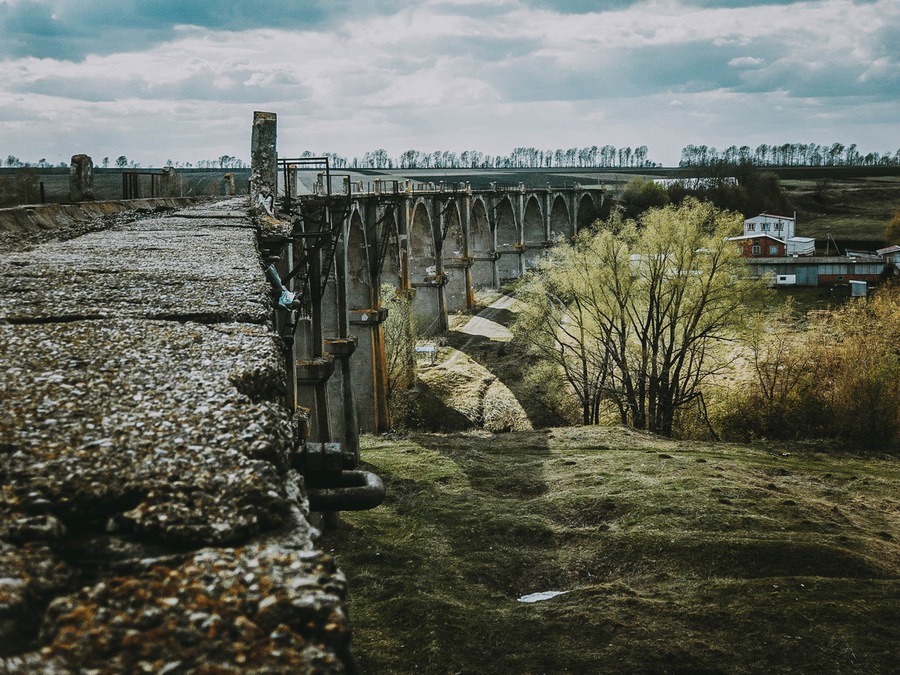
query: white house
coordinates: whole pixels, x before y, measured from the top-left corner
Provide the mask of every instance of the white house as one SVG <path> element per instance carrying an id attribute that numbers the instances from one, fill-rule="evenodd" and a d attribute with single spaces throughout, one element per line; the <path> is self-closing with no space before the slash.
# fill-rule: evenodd
<path id="1" fill-rule="evenodd" d="M 767 214 L 763 213 L 755 217 L 744 220 L 744 235 L 754 235 L 758 236 L 762 234 L 773 236 L 784 241 L 795 237 L 795 227 L 796 217 L 789 217 Z"/>
<path id="2" fill-rule="evenodd" d="M 763 213 L 753 218 L 745 219 L 744 224 L 744 237 L 769 237 L 784 242 L 785 247 L 784 256 L 810 256 L 815 254 L 815 242 L 814 238 L 795 236 L 796 216 L 792 217 L 781 216 Z"/>

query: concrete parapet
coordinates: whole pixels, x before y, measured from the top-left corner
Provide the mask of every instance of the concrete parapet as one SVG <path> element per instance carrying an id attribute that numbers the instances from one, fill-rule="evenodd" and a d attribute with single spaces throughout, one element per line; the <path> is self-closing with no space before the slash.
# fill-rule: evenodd
<path id="1" fill-rule="evenodd" d="M 84 203 L 76 205 L 51 204 L 28 206 L 22 206 L 0 209 L 0 232 L 36 233 L 50 231 L 96 220 L 116 214 L 130 211 L 143 212 L 160 212 L 171 211 L 195 204 L 198 198 L 186 198 L 172 199 L 154 198 L 152 199 L 107 201 Z M 246 218 L 246 210 L 242 215 Z"/>
<path id="2" fill-rule="evenodd" d="M 4 581 L 0 617 L 1 671 L 11 673 L 58 672 L 345 672 L 350 668 L 348 619 L 343 608 L 346 581 L 328 557 L 314 550 L 304 482 L 295 465 L 304 424 L 284 402 L 286 383 L 283 344 L 273 329 L 270 291 L 262 270 L 254 229 L 247 219 L 231 218 L 232 204 L 219 220 L 182 214 L 123 224 L 114 230 L 41 246 L 29 254 L 0 254 L 0 360 L 5 370 L 0 427 L 4 489 L 0 495 L 0 576 Z"/>
<path id="3" fill-rule="evenodd" d="M 70 200 L 74 202 L 90 201 L 94 199 L 94 188 L 93 163 L 90 156 L 80 154 L 72 156 L 71 161 L 69 179 L 69 190 Z"/>

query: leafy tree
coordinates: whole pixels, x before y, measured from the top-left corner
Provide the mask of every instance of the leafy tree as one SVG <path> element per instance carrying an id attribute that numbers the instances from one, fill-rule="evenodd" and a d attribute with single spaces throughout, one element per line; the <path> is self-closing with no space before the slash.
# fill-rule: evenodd
<path id="1" fill-rule="evenodd" d="M 887 245 L 900 244 L 900 211 L 897 211 L 886 225 L 884 233 L 884 240 Z"/>
<path id="2" fill-rule="evenodd" d="M 666 206 L 669 202 L 669 195 L 666 188 L 655 181 L 639 177 L 635 177 L 628 182 L 623 192 L 623 199 L 628 217 L 635 217 L 648 209 Z"/>
<path id="3" fill-rule="evenodd" d="M 128 161 L 126 156 L 122 155 L 123 156 L 119 156 L 116 160 L 116 167 L 121 168 L 126 168 L 128 165 Z"/>
<path id="4" fill-rule="evenodd" d="M 608 401 L 625 424 L 671 436 L 678 412 L 695 405 L 705 417 L 704 387 L 723 364 L 712 356 L 715 344 L 732 336 L 743 320 L 745 304 L 758 284 L 747 279 L 745 266 L 733 244 L 725 238 L 742 230 L 742 217 L 688 198 L 681 206 L 648 210 L 638 222 L 613 220 L 598 229 L 580 231 L 571 247 L 559 243 L 524 282 L 519 292 L 525 307 L 515 325 L 516 334 L 543 358 L 555 361 L 564 372 L 575 396 L 580 399 L 585 424 L 600 420 L 600 401 Z"/>

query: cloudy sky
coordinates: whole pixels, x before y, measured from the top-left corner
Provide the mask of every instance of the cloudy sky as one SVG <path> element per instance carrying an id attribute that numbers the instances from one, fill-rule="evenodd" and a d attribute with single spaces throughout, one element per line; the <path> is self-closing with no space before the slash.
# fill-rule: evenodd
<path id="1" fill-rule="evenodd" d="M 547 148 L 600 145 L 648 145 L 650 160 L 673 165 L 687 143 L 715 146 L 787 142 L 858 143 L 860 151 L 896 152 L 900 144 L 900 0 L 755 1 L 751 0 L 279 0 L 0 0 L 0 158 L 12 154 L 31 161 L 44 157 L 56 164 L 81 151 L 99 160 L 124 154 L 145 166 L 233 155 L 248 161 L 253 110 L 278 113 L 280 155 L 295 155 L 306 149 L 352 156 L 382 147 L 395 156 L 408 149 L 478 150 L 501 155 L 520 145 Z"/>

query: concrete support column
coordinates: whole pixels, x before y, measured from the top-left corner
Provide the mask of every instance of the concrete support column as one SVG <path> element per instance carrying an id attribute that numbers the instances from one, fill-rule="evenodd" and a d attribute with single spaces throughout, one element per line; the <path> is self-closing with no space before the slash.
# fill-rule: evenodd
<path id="1" fill-rule="evenodd" d="M 498 199 L 489 197 L 488 202 L 489 207 L 488 212 L 488 217 L 491 234 L 493 262 L 491 268 L 492 282 L 492 287 L 496 289 L 500 289 L 500 280 L 499 257 L 497 238 L 497 232 L 498 218 L 497 213 Z"/>
<path id="2" fill-rule="evenodd" d="M 276 148 L 277 130 L 277 118 L 275 113 L 256 111 L 254 115 L 251 145 L 250 203 L 252 211 L 258 214 L 274 215 L 277 184 L 277 152 Z"/>
<path id="3" fill-rule="evenodd" d="M 517 242 L 519 250 L 518 260 L 519 278 L 523 277 L 526 269 L 525 242 L 524 228 L 525 222 L 525 199 L 524 188 L 520 182 L 520 189 L 517 201 L 518 205 L 517 224 Z"/>
<path id="4" fill-rule="evenodd" d="M 72 156 L 71 161 L 69 179 L 69 191 L 70 201 L 74 202 L 89 201 L 94 199 L 93 180 L 93 164 L 91 156 L 82 154 Z"/>
<path id="5" fill-rule="evenodd" d="M 571 196 L 572 202 L 572 208 L 570 212 L 572 217 L 571 230 L 574 234 L 578 234 L 579 211 L 580 201 L 578 192 L 573 192 Z"/>
<path id="6" fill-rule="evenodd" d="M 472 256 L 472 240 L 470 236 L 470 224 L 472 208 L 472 201 L 471 194 L 468 194 L 463 201 L 463 206 L 461 213 L 463 234 L 465 245 L 465 253 L 467 264 L 465 268 L 465 281 L 466 309 L 470 310 L 475 308 L 474 285 L 472 275 L 472 267 L 474 263 Z M 471 192 L 467 182 L 467 192 Z"/>
<path id="7" fill-rule="evenodd" d="M 234 175 L 231 173 L 226 173 L 224 179 L 225 195 L 232 196 L 236 195 L 236 189 Z"/>
<path id="8" fill-rule="evenodd" d="M 335 252 L 334 278 L 329 280 L 327 296 L 329 310 L 334 312 L 334 319 L 326 322 L 327 334 L 333 336 L 325 339 L 325 352 L 333 358 L 336 372 L 328 384 L 329 404 L 332 412 L 331 417 L 332 440 L 340 443 L 346 460 L 354 467 L 359 463 L 359 422 L 357 416 L 357 408 L 353 388 L 353 380 L 362 376 L 358 372 L 354 375 L 351 359 L 357 348 L 357 341 L 350 331 L 349 316 L 347 300 L 347 263 L 346 240 L 346 223 L 344 235 L 338 240 Z"/>
<path id="9" fill-rule="evenodd" d="M 549 242 L 551 238 L 551 219 L 552 197 L 549 189 L 545 195 L 544 202 L 544 240 Z"/>
<path id="10" fill-rule="evenodd" d="M 351 331 L 357 340 L 357 349 L 353 357 L 353 383 L 357 417 L 360 430 L 367 432 L 380 433 L 390 430 L 390 421 L 387 391 L 387 378 L 383 331 L 382 324 L 387 315 L 387 310 L 379 306 L 364 310 L 350 310 Z"/>

